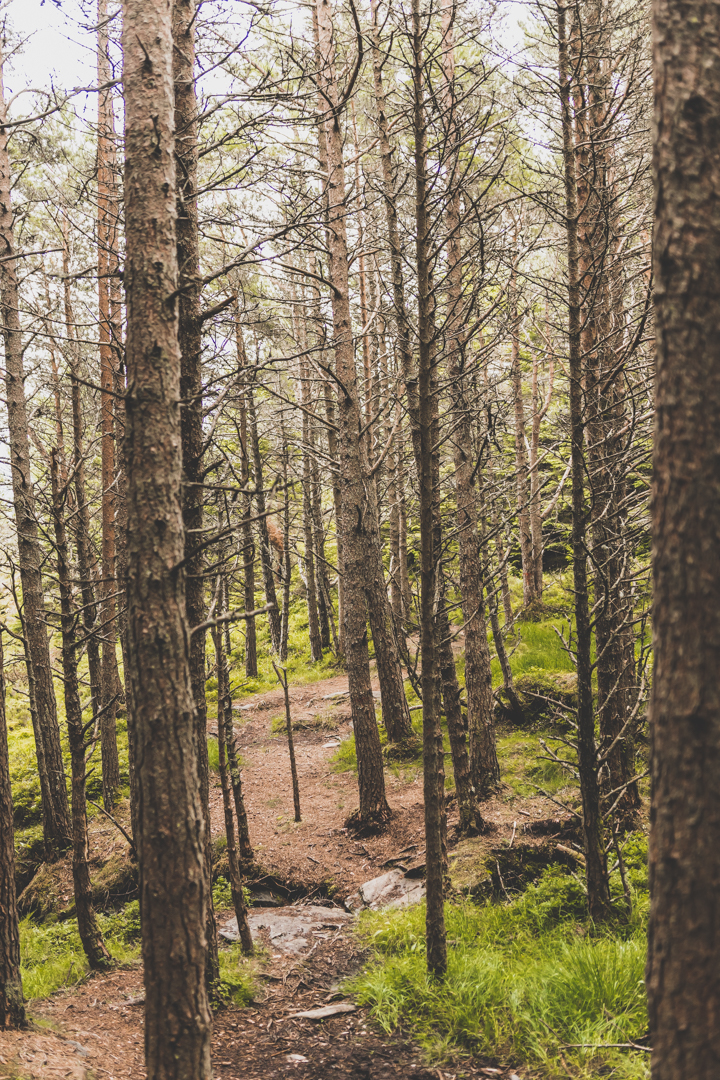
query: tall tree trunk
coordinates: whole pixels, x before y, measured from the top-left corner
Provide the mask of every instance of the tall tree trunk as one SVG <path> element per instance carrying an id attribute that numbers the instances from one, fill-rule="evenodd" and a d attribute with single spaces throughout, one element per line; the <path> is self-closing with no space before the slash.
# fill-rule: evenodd
<path id="1" fill-rule="evenodd" d="M 241 382 L 241 390 L 238 401 L 240 446 L 240 474 L 243 487 L 248 490 L 250 484 L 250 471 L 245 383 L 247 376 L 241 373 L 247 365 L 240 315 L 239 297 L 236 292 L 234 308 L 236 351 Z M 251 522 L 252 512 L 252 496 L 248 493 L 243 496 L 244 511 L 242 527 L 243 549 L 243 577 L 245 610 L 249 612 L 255 610 L 255 547 Z M 245 620 L 245 672 L 250 679 L 258 676 L 256 622 L 254 616 Z"/>
<path id="2" fill-rule="evenodd" d="M 67 345 L 67 359 L 71 382 L 71 399 L 73 434 L 73 481 L 76 504 L 76 515 L 74 531 L 80 574 L 80 584 L 83 608 L 82 619 L 86 639 L 93 715 L 97 714 L 101 706 L 101 691 L 102 681 L 101 660 L 96 625 L 98 614 L 95 591 L 96 565 L 90 534 L 90 517 L 85 488 L 84 429 L 75 323 L 71 300 L 69 252 L 66 239 L 63 249 L 64 303 Z"/>
<path id="3" fill-rule="evenodd" d="M 444 780 L 442 735 L 440 725 L 439 667 L 435 618 L 437 578 L 436 496 L 437 386 L 433 353 L 435 336 L 434 305 L 430 275 L 428 222 L 427 164 L 423 44 L 419 0 L 412 0 L 412 19 L 413 131 L 415 146 L 415 206 L 418 295 L 418 406 L 417 421 L 419 449 L 418 464 L 420 497 L 421 583 L 420 625 L 423 705 L 423 746 L 427 897 L 426 916 L 427 971 L 435 978 L 443 978 L 447 968 L 447 950 L 444 914 L 444 854 L 443 850 Z"/>
<path id="4" fill-rule="evenodd" d="M 20 966 L 20 948 L 16 888 L 12 793 L 11 788 L 7 726 L 5 703 L 6 695 L 2 635 L 0 630 L 0 1030 L 26 1027 L 26 1020 Z"/>
<path id="5" fill-rule="evenodd" d="M 228 731 L 232 739 L 232 706 L 228 663 L 224 648 L 222 627 L 216 624 L 212 630 L 216 660 L 218 687 L 218 705 L 217 716 L 219 765 L 226 832 L 231 891 L 241 944 L 244 952 L 249 955 L 253 952 L 253 942 L 248 921 L 247 906 L 243 895 L 235 833 L 235 822 L 227 756 L 228 740 Z M 219 578 L 217 585 L 219 593 L 222 589 L 222 583 Z"/>
<path id="6" fill-rule="evenodd" d="M 111 960 L 103 939 L 93 907 L 88 857 L 88 830 L 87 826 L 85 742 L 82 710 L 77 673 L 76 620 L 72 602 L 71 580 L 64 512 L 65 491 L 61 487 L 58 450 L 53 450 L 51 462 L 52 504 L 61 609 L 62 657 L 66 721 L 71 758 L 72 794 L 73 859 L 72 864 L 75 906 L 79 934 L 88 963 L 92 970 L 101 970 L 110 966 Z"/>
<path id="7" fill-rule="evenodd" d="M 349 294 L 345 180 L 340 123 L 340 105 L 335 70 L 335 49 L 329 0 L 316 0 L 319 65 L 319 78 L 328 108 L 322 127 L 325 136 L 328 170 L 326 187 L 330 273 L 332 290 L 335 372 L 340 384 L 338 406 L 339 418 L 338 459 L 342 498 L 339 530 L 342 540 L 342 553 L 344 641 L 357 754 L 360 804 L 358 822 L 365 825 L 386 821 L 390 813 L 386 797 L 382 758 L 370 676 L 365 596 L 363 583 L 367 570 L 366 544 L 370 513 L 365 490 L 364 465 L 360 442 L 360 411 L 354 355 Z"/>
<path id="8" fill-rule="evenodd" d="M 252 448 L 255 497 L 258 516 L 258 531 L 260 538 L 260 557 L 266 601 L 271 607 L 268 613 L 272 648 L 279 654 L 281 639 L 281 613 L 278 605 L 273 572 L 266 512 L 265 492 L 263 486 L 263 470 L 258 431 L 256 410 L 252 386 L 247 386 L 247 410 L 250 423 L 250 439 Z"/>
<path id="9" fill-rule="evenodd" d="M 196 0 L 174 0 L 172 16 L 177 218 L 178 296 L 178 339 L 181 355 L 180 383 L 183 480 L 182 505 L 186 567 L 186 611 L 190 630 L 203 624 L 206 613 L 203 576 L 204 560 L 202 552 L 195 552 L 202 534 L 204 495 L 202 409 L 202 337 L 200 315 L 199 256 L 197 197 L 197 107 L 194 78 Z M 205 630 L 196 630 L 191 636 L 189 646 L 190 676 L 195 707 L 196 743 L 201 802 L 205 823 L 205 864 L 208 883 L 207 936 L 207 980 L 210 987 L 220 978 L 216 923 L 209 885 L 212 879 L 212 857 L 209 809 L 209 771 L 207 741 L 207 709 L 205 691 L 206 637 Z"/>
<path id="10" fill-rule="evenodd" d="M 0 263 L 0 300 L 5 351 L 5 378 L 7 401 L 10 459 L 24 618 L 24 631 L 27 644 L 28 678 L 34 689 L 35 709 L 32 713 L 43 814 L 43 835 L 48 852 L 67 847 L 71 838 L 71 830 L 47 632 L 41 571 L 42 557 L 35 514 L 35 502 L 31 471 L 24 379 L 23 347 L 19 313 L 19 297 L 11 199 L 12 178 L 8 144 L 7 118 L 2 63 L 0 58 L 0 240 L 2 259 Z"/>
<path id="11" fill-rule="evenodd" d="M 461 600 L 464 623 L 466 689 L 470 755 L 469 768 L 466 775 L 464 736 L 461 723 L 458 728 L 453 756 L 460 809 L 460 831 L 474 831 L 481 823 L 473 796 L 487 797 L 498 785 L 500 776 L 494 737 L 491 663 L 485 619 L 477 499 L 472 477 L 480 472 L 473 464 L 472 435 L 466 389 L 463 319 L 463 271 L 460 232 L 460 134 L 456 112 L 454 29 L 456 6 L 454 0 L 446 0 L 441 10 L 444 123 L 448 148 L 445 223 L 447 238 L 447 310 L 445 333 L 454 435 L 454 456 Z M 444 694 L 446 716 L 450 730 L 449 696 Z M 447 639 L 448 662 L 455 668 L 450 643 Z M 441 632 L 444 640 L 449 638 L 449 624 Z"/>
<path id="12" fill-rule="evenodd" d="M 176 303 L 177 267 L 172 18 L 169 0 L 151 6 L 140 0 L 124 0 L 125 184 L 127 330 L 127 365 L 128 623 L 130 674 L 134 707 L 133 737 L 138 776 L 138 836 L 145 987 L 145 1046 L 148 1080 L 209 1080 L 211 1019 L 206 986 L 208 884 L 205 861 L 205 827 L 197 759 L 197 726 L 190 671 L 184 573 L 177 569 L 184 556 L 181 491 L 182 465 L 180 402 L 180 354 Z"/>
<path id="13" fill-rule="evenodd" d="M 578 239 L 577 234 L 578 204 L 574 154 L 572 140 L 571 77 L 565 7 L 558 5 L 559 82 L 562 117 L 568 271 L 570 411 L 572 476 L 572 543 L 577 645 L 576 649 L 578 689 L 578 763 L 583 810 L 583 830 L 585 847 L 588 905 L 591 917 L 600 922 L 610 914 L 610 897 L 600 809 L 592 686 L 591 633 L 588 599 L 586 525 L 588 514 L 585 498 L 584 422 Z"/>
<path id="14" fill-rule="evenodd" d="M 720 966 L 718 962 L 718 927 L 720 923 L 720 803 L 716 794 L 720 753 L 720 365 L 717 360 L 720 323 L 720 157 L 717 134 L 720 117 L 720 24 L 701 3 L 654 0 L 655 138 L 654 164 L 656 197 L 654 255 L 657 356 L 656 413 L 652 503 L 655 668 L 651 714 L 652 750 L 652 800 L 650 834 L 650 914 L 648 984 L 653 1080 L 713 1080 L 720 1069 Z"/>
<path id="15" fill-rule="evenodd" d="M 308 413 L 311 404 L 309 380 L 306 362 L 304 356 L 300 362 L 300 376 L 301 398 L 303 406 L 302 422 L 303 436 L 302 459 L 302 502 L 304 555 L 308 617 L 308 627 L 312 662 L 321 661 L 323 656 L 318 605 L 318 590 L 316 586 L 316 566 L 313 531 L 312 484 L 312 467 L 311 458 L 314 441 L 314 435 Z"/>
<path id="16" fill-rule="evenodd" d="M 536 599 L 535 563 L 533 557 L 530 506 L 530 487 L 526 443 L 525 417 L 520 352 L 520 330 L 518 306 L 517 269 L 517 246 L 515 242 L 510 293 L 511 341 L 511 365 L 515 428 L 515 459 L 518 520 L 523 586 L 523 602 L 526 607 L 531 606 Z"/>
<path id="17" fill-rule="evenodd" d="M 114 123 L 109 46 L 107 0 L 97 0 L 98 28 L 98 85 L 102 88 L 98 95 L 98 205 L 97 220 L 99 337 L 101 393 L 102 559 L 101 611 L 102 621 L 102 715 L 100 724 L 103 783 L 103 800 L 106 810 L 112 810 L 120 783 L 116 728 L 117 693 L 119 686 L 116 650 L 116 555 L 115 532 L 116 490 L 114 405 L 115 376 L 110 303 L 110 273 L 116 270 L 117 227 L 113 217 L 118 209 L 110 195 L 115 186 L 114 165 L 115 161 Z"/>

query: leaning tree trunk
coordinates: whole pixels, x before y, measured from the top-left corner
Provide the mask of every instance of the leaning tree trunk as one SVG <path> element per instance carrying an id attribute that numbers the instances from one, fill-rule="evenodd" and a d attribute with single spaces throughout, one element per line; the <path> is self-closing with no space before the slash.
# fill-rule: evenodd
<path id="1" fill-rule="evenodd" d="M 180 365 L 176 294 L 178 279 L 176 235 L 176 182 L 174 133 L 173 50 L 171 8 L 168 0 L 149 5 L 141 0 L 124 0 L 125 182 L 127 329 L 126 465 L 128 510 L 127 561 L 129 663 L 134 709 L 133 736 L 138 785 L 138 836 L 145 987 L 145 1049 L 148 1080 L 209 1080 L 211 1019 L 206 988 L 206 921 L 208 904 L 203 811 L 197 760 L 196 719 L 191 682 L 184 574 L 178 567 L 185 556 L 181 506 L 182 456 L 180 402 Z"/>
<path id="2" fill-rule="evenodd" d="M 194 78 L 196 0 L 174 0 L 172 21 L 177 178 L 177 232 L 179 297 L 178 302 L 178 335 L 181 358 L 180 384 L 183 475 L 182 509 L 185 534 L 186 582 L 186 611 L 190 630 L 201 626 L 205 618 L 205 603 L 202 553 L 195 550 L 202 534 L 203 522 L 202 340 L 200 312 L 198 220 L 197 213 L 197 108 Z M 190 673 L 196 713 L 196 747 L 201 789 L 201 801 L 205 822 L 205 860 L 208 883 L 212 877 L 212 857 L 209 812 L 209 770 L 207 744 L 207 710 L 205 694 L 205 630 L 194 630 L 190 640 Z M 207 981 L 211 987 L 219 977 L 217 930 L 211 892 L 208 888 L 207 932 L 208 948 Z"/>
<path id="3" fill-rule="evenodd" d="M 72 798 L 73 858 L 72 866 L 75 906 L 79 934 L 88 963 L 92 970 L 101 970 L 110 966 L 111 960 L 103 939 L 93 907 L 88 855 L 88 830 L 87 826 L 85 738 L 77 669 L 76 616 L 73 610 L 71 581 L 64 511 L 66 492 L 61 486 L 58 452 L 54 449 L 51 460 L 52 503 L 61 610 L 62 654 L 65 709 L 71 760 Z"/>
<path id="4" fill-rule="evenodd" d="M 2 63 L 0 59 L 0 273 L 0 302 L 5 350 L 5 378 L 7 401 L 10 459 L 28 663 L 28 680 L 34 684 L 35 709 L 32 713 L 42 802 L 44 840 L 48 851 L 65 847 L 70 843 L 71 829 L 47 632 L 41 571 L 42 553 L 39 543 L 31 469 L 24 378 L 23 348 L 19 312 L 19 295 L 11 200 L 12 177 L 8 145 L 9 131 L 3 125 L 7 119 L 4 92 Z"/>
<path id="5" fill-rule="evenodd" d="M 654 254 L 657 354 L 656 415 L 652 504 L 655 670 L 651 711 L 652 751 L 652 800 L 650 834 L 650 915 L 648 985 L 653 1080 L 715 1080 L 720 1071 L 720 976 L 718 929 L 720 925 L 720 803 L 717 786 L 720 757 L 720 366 L 717 355 L 720 330 L 720 155 L 717 132 L 720 124 L 720 23 L 698 0 L 681 5 L 674 0 L 653 0 L 656 98 L 655 174 L 656 202 Z"/>
<path id="6" fill-rule="evenodd" d="M 342 488 L 341 517 L 338 523 L 342 549 L 344 643 L 357 751 L 360 804 L 359 824 L 382 823 L 390 814 L 385 792 L 383 765 L 370 676 L 365 596 L 363 586 L 367 566 L 366 545 L 366 520 L 369 513 L 360 441 L 360 415 L 349 297 L 349 268 L 346 226 L 345 181 L 332 19 L 328 0 L 316 0 L 319 64 L 319 78 L 329 110 L 320 129 L 326 141 L 328 171 L 326 188 L 330 274 L 332 293 L 335 369 L 342 390 L 338 394 L 339 434 L 338 441 L 339 475 Z"/>
<path id="7" fill-rule="evenodd" d="M 0 630 L 0 1030 L 26 1027 L 26 1019 L 20 968 L 20 950 L 15 873 L 13 814 L 5 701 L 5 683 L 2 635 Z"/>

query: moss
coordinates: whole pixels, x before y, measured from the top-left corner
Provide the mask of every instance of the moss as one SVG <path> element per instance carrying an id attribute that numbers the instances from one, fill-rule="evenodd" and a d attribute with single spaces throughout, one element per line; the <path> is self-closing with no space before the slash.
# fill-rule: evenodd
<path id="1" fill-rule="evenodd" d="M 514 683 L 515 690 L 523 710 L 519 715 L 512 709 L 504 690 L 498 691 L 497 719 L 533 729 L 546 727 L 554 723 L 564 726 L 569 713 L 577 709 L 577 676 L 571 672 L 552 672 L 539 668 L 533 668 L 515 678 Z"/>
<path id="2" fill-rule="evenodd" d="M 125 902 L 137 895 L 138 885 L 138 867 L 126 851 L 113 853 L 96 874 L 91 874 L 92 897 L 94 905 L 98 908 L 103 908 L 119 901 Z"/>

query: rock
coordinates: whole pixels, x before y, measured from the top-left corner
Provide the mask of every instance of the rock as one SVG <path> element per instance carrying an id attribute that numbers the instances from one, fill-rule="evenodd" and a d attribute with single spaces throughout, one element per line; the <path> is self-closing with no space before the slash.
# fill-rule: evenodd
<path id="1" fill-rule="evenodd" d="M 251 900 L 250 902 L 252 907 L 265 908 L 276 908 L 280 906 L 280 900 L 267 889 L 258 889 L 256 890 L 250 889 Z"/>
<path id="2" fill-rule="evenodd" d="M 304 1018 L 316 1020 L 320 1020 L 347 1013 L 351 1013 L 357 1011 L 357 1007 L 349 1003 L 337 1003 L 310 1010 L 289 1014 L 289 1018 Z"/>
<path id="3" fill-rule="evenodd" d="M 322 748 L 337 748 L 341 745 L 340 741 L 332 741 L 322 745 Z"/>
<path id="4" fill-rule="evenodd" d="M 248 919 L 251 931 L 254 935 L 261 929 L 268 930 L 272 947 L 279 952 L 298 955 L 309 949 L 314 942 L 314 932 L 327 928 L 335 930 L 348 922 L 351 917 L 348 913 L 338 908 L 327 908 L 316 906 L 299 906 L 292 905 L 274 910 L 251 910 L 248 915 Z M 230 941 L 238 941 L 239 937 L 236 918 L 233 918 L 220 929 L 220 936 Z"/>
<path id="5" fill-rule="evenodd" d="M 358 891 L 346 899 L 345 905 L 348 910 L 354 912 L 368 908 L 374 910 L 406 906 L 421 902 L 425 896 L 425 884 L 408 878 L 403 869 L 396 868 L 361 885 Z"/>
<path id="6" fill-rule="evenodd" d="M 336 691 L 326 695 L 322 696 L 321 700 L 330 700 L 348 696 L 349 694 L 349 690 L 342 690 L 340 691 Z"/>

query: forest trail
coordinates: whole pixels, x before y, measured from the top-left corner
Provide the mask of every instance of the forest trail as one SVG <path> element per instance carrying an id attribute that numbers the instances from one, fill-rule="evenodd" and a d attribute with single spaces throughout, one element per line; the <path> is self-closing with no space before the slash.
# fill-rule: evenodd
<path id="1" fill-rule="evenodd" d="M 423 860 L 422 774 L 415 764 L 386 770 L 388 798 L 395 815 L 383 835 L 355 838 L 343 825 L 357 803 L 357 780 L 354 772 L 333 772 L 332 757 L 351 730 L 346 676 L 338 676 L 311 684 L 291 686 L 290 693 L 303 821 L 295 824 L 286 735 L 277 719 L 285 715 L 281 689 L 255 695 L 234 707 L 237 744 L 243 759 L 243 785 L 255 858 L 267 873 L 251 886 L 270 889 L 277 898 L 301 896 L 300 903 L 340 905 L 360 884 L 387 871 L 385 864 L 404 852 L 403 859 Z M 427 1069 L 420 1048 L 400 1035 L 384 1036 L 361 1007 L 321 1022 L 291 1016 L 340 998 L 339 983 L 361 967 L 365 954 L 349 922 L 340 929 L 314 933 L 314 946 L 301 955 L 279 953 L 264 929 L 256 936 L 264 947 L 258 960 L 258 998 L 247 1008 L 228 1006 L 214 1016 L 213 1065 L 217 1080 L 261 1080 L 286 1077 L 319 1080 L 334 1076 L 365 1080 L 412 1077 L 416 1080 L 455 1080 L 486 1076 L 507 1080 L 515 1074 L 487 1060 Z M 144 1079 L 142 977 L 139 965 L 90 978 L 30 1007 L 35 1026 L 31 1034 L 4 1033 L 0 1038 L 0 1076 L 36 1080 L 140 1080 Z M 504 802 L 502 795 L 483 806 L 493 830 L 482 842 L 489 846 L 512 842 L 520 805 L 528 818 L 547 816 L 550 805 L 543 799 Z M 213 838 L 223 835 L 222 800 L 217 774 L 211 774 L 211 817 Z M 456 815 L 451 795 L 448 820 L 451 855 Z M 233 912 L 218 911 L 218 927 L 226 926 Z M 211 739 L 217 727 L 213 718 L 207 727 Z"/>

